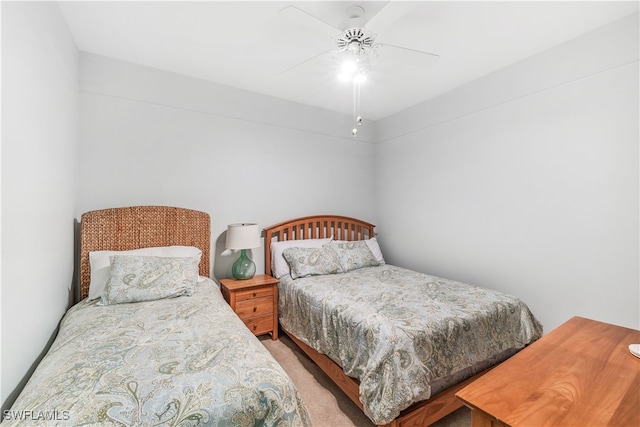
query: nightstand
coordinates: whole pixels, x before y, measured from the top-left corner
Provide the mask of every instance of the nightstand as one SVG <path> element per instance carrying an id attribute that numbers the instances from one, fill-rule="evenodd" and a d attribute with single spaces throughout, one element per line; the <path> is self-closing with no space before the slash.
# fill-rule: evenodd
<path id="1" fill-rule="evenodd" d="M 278 339 L 278 290 L 277 285 L 279 280 L 267 275 L 262 274 L 246 280 L 226 279 L 220 279 L 222 293 L 225 299 L 234 311 L 251 331 L 256 335 L 271 333 L 273 341 Z"/>

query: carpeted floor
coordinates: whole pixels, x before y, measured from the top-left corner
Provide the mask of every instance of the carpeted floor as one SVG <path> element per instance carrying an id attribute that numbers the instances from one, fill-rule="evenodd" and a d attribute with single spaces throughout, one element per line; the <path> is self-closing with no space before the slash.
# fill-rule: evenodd
<path id="1" fill-rule="evenodd" d="M 360 410 L 285 334 L 280 334 L 279 340 L 273 341 L 269 335 L 260 336 L 261 341 L 274 357 L 286 371 L 298 389 L 310 413 L 314 427 L 374 427 L 374 425 Z M 471 423 L 469 410 L 463 407 L 433 425 L 440 427 L 469 427 Z"/>

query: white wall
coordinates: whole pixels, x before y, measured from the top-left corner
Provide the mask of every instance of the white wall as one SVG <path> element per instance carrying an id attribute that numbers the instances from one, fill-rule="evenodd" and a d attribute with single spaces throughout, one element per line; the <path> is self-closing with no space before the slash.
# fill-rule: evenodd
<path id="1" fill-rule="evenodd" d="M 380 239 L 391 262 L 445 277 L 503 290 L 525 300 L 548 332 L 575 314 L 638 329 L 639 321 L 639 162 L 638 15 L 636 14 L 490 75 L 378 123 L 381 141 L 377 149 L 377 208 Z"/>
<path id="2" fill-rule="evenodd" d="M 67 306 L 73 271 L 74 217 L 78 156 L 78 53 L 57 5 L 53 3 L 2 2 L 2 195 L 1 352 L 1 381 L 0 400 L 4 405 L 15 398 L 14 391 L 47 344 Z"/>
<path id="3" fill-rule="evenodd" d="M 233 257 L 218 256 L 224 249 L 224 233 L 228 224 L 239 222 L 257 222 L 262 228 L 292 217 L 314 214 L 333 213 L 359 217 L 374 222 L 373 145 L 364 141 L 372 136 L 354 139 L 350 136 L 348 117 L 342 115 L 133 64 L 88 54 L 81 54 L 81 124 L 80 183 L 77 214 L 90 210 L 119 206 L 157 204 L 186 207 L 207 212 L 211 214 L 215 277 L 228 277 Z M 264 271 L 263 250 L 259 248 L 252 253 L 259 272 Z"/>

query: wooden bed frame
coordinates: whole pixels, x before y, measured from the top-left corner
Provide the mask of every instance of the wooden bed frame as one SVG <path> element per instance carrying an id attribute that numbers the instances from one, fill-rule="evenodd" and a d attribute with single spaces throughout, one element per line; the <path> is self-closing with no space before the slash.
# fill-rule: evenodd
<path id="1" fill-rule="evenodd" d="M 149 247 L 169 246 L 176 245 L 198 247 L 202 252 L 199 268 L 200 275 L 210 277 L 210 217 L 208 213 L 182 208 L 162 206 L 136 206 L 134 207 L 113 208 L 86 212 L 81 217 L 80 230 L 80 299 L 86 298 L 89 292 L 90 274 L 89 251 L 112 250 L 118 251 Z"/>
<path id="2" fill-rule="evenodd" d="M 271 275 L 271 254 L 270 243 L 276 241 L 282 241 L 332 237 L 337 240 L 364 240 L 374 237 L 374 225 L 357 219 L 343 216 L 325 215 L 298 218 L 265 228 L 265 266 L 266 274 Z M 454 396 L 456 392 L 486 372 L 484 371 L 469 378 L 439 393 L 427 400 L 414 404 L 402 412 L 397 418 L 386 426 L 392 427 L 421 427 L 432 424 L 463 406 L 462 402 Z M 359 382 L 355 379 L 346 375 L 340 366 L 328 357 L 307 345 L 285 329 L 281 329 L 300 347 L 362 411 L 363 406 L 359 399 Z"/>

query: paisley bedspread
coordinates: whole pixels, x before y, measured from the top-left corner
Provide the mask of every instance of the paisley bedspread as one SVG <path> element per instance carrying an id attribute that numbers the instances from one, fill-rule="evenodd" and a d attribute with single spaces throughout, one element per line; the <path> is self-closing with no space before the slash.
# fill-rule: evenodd
<path id="1" fill-rule="evenodd" d="M 86 300 L 71 308 L 64 317 L 56 340 L 5 418 L 3 426 L 25 425 L 162 426 L 310 426 L 311 422 L 300 396 L 285 372 L 260 342 L 244 325 L 228 306 L 214 282 L 208 280 L 198 285 L 194 295 L 145 302 L 99 306 Z"/>
<path id="2" fill-rule="evenodd" d="M 293 279 L 287 275 L 281 279 L 279 295 L 279 317 L 284 328 L 307 344 L 329 357 L 341 366 L 346 374 L 360 381 L 360 397 L 366 415 L 376 424 L 386 424 L 398 416 L 401 411 L 413 403 L 430 397 L 432 383 L 503 353 L 520 349 L 542 336 L 542 327 L 523 302 L 516 298 L 499 292 L 387 265 L 354 270 L 343 274 L 332 274 Z"/>

